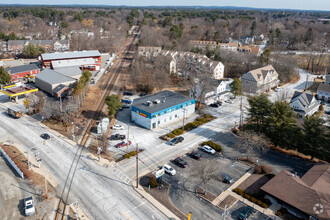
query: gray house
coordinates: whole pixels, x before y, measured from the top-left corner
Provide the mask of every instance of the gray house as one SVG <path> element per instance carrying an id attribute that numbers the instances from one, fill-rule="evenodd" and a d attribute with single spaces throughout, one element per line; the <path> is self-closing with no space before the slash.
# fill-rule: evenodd
<path id="1" fill-rule="evenodd" d="M 295 113 L 301 117 L 311 116 L 316 112 L 318 111 L 320 105 L 319 103 L 314 96 L 314 95 L 308 92 L 303 92 L 295 91 L 295 92 L 290 102 L 290 106 L 294 111 Z"/>
<path id="2" fill-rule="evenodd" d="M 61 96 L 61 94 L 71 87 L 73 87 L 77 81 L 78 81 L 82 74 L 82 71 L 77 67 L 71 67 L 67 68 L 61 68 L 54 70 L 50 69 L 46 69 L 37 74 L 35 78 L 35 82 L 37 87 L 53 96 L 57 97 Z"/>

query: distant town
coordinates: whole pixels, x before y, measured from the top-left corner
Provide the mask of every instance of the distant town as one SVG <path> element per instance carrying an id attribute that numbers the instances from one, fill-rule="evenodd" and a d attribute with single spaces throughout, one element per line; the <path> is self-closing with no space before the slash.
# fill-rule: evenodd
<path id="1" fill-rule="evenodd" d="M 19 6 L 1 5 L 0 10 L 0 169 L 0 207 L 1 219 L 151 219 L 180 219 L 323 220 L 330 219 L 330 67 L 329 32 L 330 12 L 323 11 L 275 10 L 244 8 L 198 8 L 59 6 Z"/>

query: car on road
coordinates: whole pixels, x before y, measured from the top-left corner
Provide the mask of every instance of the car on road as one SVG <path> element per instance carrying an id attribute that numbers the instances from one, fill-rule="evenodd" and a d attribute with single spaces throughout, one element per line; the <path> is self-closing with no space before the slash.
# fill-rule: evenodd
<path id="1" fill-rule="evenodd" d="M 179 166 L 183 168 L 185 168 L 189 165 L 187 163 L 183 158 L 179 157 L 177 158 L 172 162 Z"/>
<path id="2" fill-rule="evenodd" d="M 212 154 L 212 155 L 215 154 L 216 151 L 214 149 L 207 145 L 204 145 L 202 148 L 203 151 L 207 153 Z"/>
<path id="3" fill-rule="evenodd" d="M 131 141 L 125 142 L 127 141 L 124 141 L 119 143 L 115 146 L 118 148 L 124 147 L 128 145 L 131 145 Z"/>
<path id="4" fill-rule="evenodd" d="M 176 170 L 171 167 L 170 165 L 166 164 L 164 164 L 162 168 L 163 169 L 164 169 L 166 173 L 172 175 L 172 176 L 176 174 Z"/>
<path id="5" fill-rule="evenodd" d="M 222 179 L 224 183 L 233 183 L 233 179 L 227 174 L 222 174 Z"/>
<path id="6" fill-rule="evenodd" d="M 233 101 L 229 99 L 224 101 L 227 102 L 225 103 L 233 104 Z"/>
<path id="7" fill-rule="evenodd" d="M 121 125 L 116 124 L 114 125 L 113 125 L 112 129 L 115 130 L 122 130 L 125 128 Z"/>
<path id="8" fill-rule="evenodd" d="M 39 136 L 44 139 L 45 140 L 46 140 L 50 139 L 50 135 L 46 133 L 42 134 Z"/>
<path id="9" fill-rule="evenodd" d="M 248 219 L 248 217 L 252 214 L 253 210 L 251 207 L 245 207 L 241 212 L 238 217 L 239 220 L 244 220 Z"/>
<path id="10" fill-rule="evenodd" d="M 126 137 L 126 135 L 114 134 L 116 135 L 111 135 L 109 139 L 112 140 L 124 140 Z"/>
<path id="11" fill-rule="evenodd" d="M 170 142 L 171 145 L 175 145 L 179 143 L 183 142 L 184 138 L 181 136 L 173 138 Z"/>
<path id="12" fill-rule="evenodd" d="M 193 158 L 197 160 L 202 160 L 203 156 L 202 158 L 202 155 L 195 151 L 193 151 L 189 153 L 189 155 L 192 159 Z"/>
<path id="13" fill-rule="evenodd" d="M 216 108 L 222 106 L 218 103 L 214 103 L 209 105 L 211 107 L 215 107 Z"/>
<path id="14" fill-rule="evenodd" d="M 144 93 L 140 93 L 139 96 L 142 97 L 147 95 L 147 93 L 143 92 Z"/>
<path id="15" fill-rule="evenodd" d="M 24 201 L 24 211 L 26 216 L 29 216 L 35 213 L 35 209 L 33 200 L 32 196 L 25 198 Z"/>
<path id="16" fill-rule="evenodd" d="M 282 90 L 282 88 L 281 87 L 277 87 L 276 89 L 275 87 L 275 92 L 278 92 Z"/>
<path id="17" fill-rule="evenodd" d="M 124 90 L 123 95 L 132 96 L 134 95 L 134 93 L 129 91 L 125 91 Z"/>

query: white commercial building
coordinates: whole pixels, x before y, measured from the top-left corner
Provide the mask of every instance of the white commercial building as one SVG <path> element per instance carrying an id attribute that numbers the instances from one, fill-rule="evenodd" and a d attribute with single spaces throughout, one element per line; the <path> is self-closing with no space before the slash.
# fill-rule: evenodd
<path id="1" fill-rule="evenodd" d="M 134 100 L 131 109 L 131 117 L 132 121 L 139 125 L 148 129 L 153 129 L 164 126 L 170 123 L 188 116 L 195 112 L 195 99 L 184 96 L 180 94 L 169 91 L 166 90 L 155 94 L 150 95 L 140 98 Z"/>

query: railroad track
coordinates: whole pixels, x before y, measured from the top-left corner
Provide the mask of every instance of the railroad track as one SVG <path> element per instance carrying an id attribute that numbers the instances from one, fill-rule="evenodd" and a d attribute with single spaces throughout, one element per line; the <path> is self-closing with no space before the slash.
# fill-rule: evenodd
<path id="1" fill-rule="evenodd" d="M 116 70 L 115 68 L 114 74 L 108 74 L 107 79 L 102 82 L 101 87 L 103 91 L 100 97 L 94 101 L 93 107 L 94 106 L 98 107 L 93 111 L 91 111 L 91 118 L 88 123 L 86 128 L 83 133 L 83 135 L 79 143 L 66 178 L 58 205 L 56 211 L 55 220 L 61 219 L 63 220 L 65 216 L 65 212 L 67 205 L 71 188 L 78 165 L 83 151 L 86 146 L 91 135 L 91 129 L 100 116 L 100 114 L 105 104 L 104 101 L 105 98 L 110 92 L 121 73 L 124 67 L 124 64 L 130 62 L 132 57 L 129 52 L 135 47 L 134 43 L 138 35 L 134 34 L 130 43 L 125 49 L 123 56 L 118 64 Z"/>

